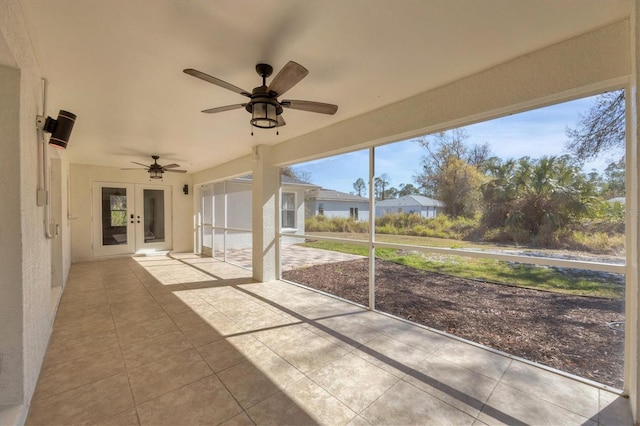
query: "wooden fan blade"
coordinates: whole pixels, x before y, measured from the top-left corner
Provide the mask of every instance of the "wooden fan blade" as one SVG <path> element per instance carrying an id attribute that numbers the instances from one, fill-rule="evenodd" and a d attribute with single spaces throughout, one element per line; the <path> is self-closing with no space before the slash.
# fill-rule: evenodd
<path id="1" fill-rule="evenodd" d="M 136 164 L 142 166 L 146 168 L 149 168 L 149 165 L 147 165 L 133 161 L 131 161 L 131 163 Z"/>
<path id="2" fill-rule="evenodd" d="M 278 115 L 277 118 L 278 127 L 282 127 L 283 126 L 287 124 L 282 116 L 283 115 Z"/>
<path id="3" fill-rule="evenodd" d="M 135 168 L 122 168 L 119 170 L 147 170 L 148 168 L 149 167 L 141 168 L 137 167 Z"/>
<path id="4" fill-rule="evenodd" d="M 167 170 L 163 170 L 163 172 L 172 172 L 181 173 L 185 173 L 188 171 L 184 170 L 169 169 Z"/>
<path id="5" fill-rule="evenodd" d="M 250 97 L 251 93 L 231 84 L 202 72 L 194 69 L 184 69 L 183 72 L 194 77 L 198 78 L 218 86 L 227 89 L 244 96 Z"/>
<path id="6" fill-rule="evenodd" d="M 284 100 L 280 103 L 282 107 L 287 108 L 301 110 L 318 113 L 333 115 L 337 112 L 339 106 L 330 104 L 311 101 L 297 100 Z"/>
<path id="7" fill-rule="evenodd" d="M 309 72 L 307 69 L 293 61 L 289 61 L 280 71 L 269 85 L 268 90 L 276 93 L 280 96 L 290 89 L 305 77 Z"/>
<path id="8" fill-rule="evenodd" d="M 212 108 L 204 110 L 201 111 L 204 113 L 216 113 L 237 109 L 239 109 L 246 106 L 248 104 L 244 103 L 246 104 L 240 104 L 230 105 L 219 107 Z"/>
<path id="9" fill-rule="evenodd" d="M 162 166 L 162 168 L 166 169 L 180 167 L 178 164 L 173 163 L 168 165 Z"/>

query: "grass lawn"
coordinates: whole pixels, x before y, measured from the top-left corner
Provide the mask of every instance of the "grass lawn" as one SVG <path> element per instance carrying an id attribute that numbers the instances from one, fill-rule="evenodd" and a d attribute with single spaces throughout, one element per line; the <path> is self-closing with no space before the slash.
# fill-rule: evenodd
<path id="1" fill-rule="evenodd" d="M 612 298 L 622 298 L 624 293 L 624 280 L 617 275 L 594 272 L 524 264 L 487 259 L 481 259 L 465 257 L 402 251 L 379 247 L 376 251 L 376 257 L 418 269 L 448 275 L 522 287 L 578 295 Z M 359 255 L 368 256 L 368 247 L 340 242 L 316 241 L 303 244 L 305 246 Z M 445 240 L 431 238 L 433 247 L 452 247 L 453 240 Z M 477 244 L 455 241 L 456 248 L 481 246 Z M 425 245 L 424 241 L 420 244 L 411 243 L 395 236 L 392 242 L 403 244 Z M 423 237 L 405 237 L 410 240 Z M 480 247 L 489 248 L 484 245 Z"/>

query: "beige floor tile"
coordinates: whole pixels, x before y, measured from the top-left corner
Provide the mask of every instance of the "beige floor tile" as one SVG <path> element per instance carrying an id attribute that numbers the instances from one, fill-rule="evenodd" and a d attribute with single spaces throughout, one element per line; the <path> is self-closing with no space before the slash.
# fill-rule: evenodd
<path id="1" fill-rule="evenodd" d="M 604 425 L 630 425 L 629 401 L 611 393 L 511 360 L 450 338 L 284 282 L 254 283 L 248 271 L 214 260 L 188 254 L 180 261 L 164 256 L 128 258 L 73 264 L 42 369 L 41 381 L 26 424 L 74 424 L 137 425 L 141 419 L 133 404 L 135 398 L 147 423 L 185 423 L 184 418 L 205 416 L 210 423 L 222 422 L 228 425 L 253 425 L 249 412 L 258 424 L 312 423 L 353 425 L 414 423 L 425 424 L 468 424 L 477 413 L 476 425 L 507 423 L 571 424 L 599 420 Z M 123 372 L 124 358 L 117 358 L 122 345 L 130 367 Z M 190 263 L 211 274 L 189 273 Z M 220 404 L 210 403 L 220 395 Z M 235 407 L 225 414 L 224 407 Z"/>
<path id="2" fill-rule="evenodd" d="M 149 363 L 187 350 L 193 348 L 191 344 L 180 331 L 174 331 L 134 343 L 122 345 L 122 352 L 126 365 L 129 370 L 145 365 Z"/>
<path id="3" fill-rule="evenodd" d="M 220 424 L 222 425 L 219 426 L 254 426 L 255 424 L 248 416 L 244 411 L 236 416 Z"/>
<path id="4" fill-rule="evenodd" d="M 633 426 L 633 421 L 628 398 L 604 390 L 600 390 L 600 403 L 599 407 L 598 420 L 600 424 L 608 426 L 613 426 L 617 425 L 621 426 L 626 425 Z"/>
<path id="5" fill-rule="evenodd" d="M 113 303 L 110 305 L 111 311 L 115 317 L 117 317 L 129 314 L 150 311 L 154 311 L 161 310 L 160 305 L 150 296 L 138 301 L 122 301 L 117 303 Z"/>
<path id="6" fill-rule="evenodd" d="M 240 404 L 245 409 L 258 403 L 290 384 L 302 378 L 303 374 L 273 352 L 266 352 L 260 356 L 236 365 L 218 373 L 218 376 Z"/>
<path id="7" fill-rule="evenodd" d="M 356 321 L 357 315 L 348 315 L 324 319 L 317 321 L 319 329 L 326 332 L 344 344 L 355 348 L 372 340 L 380 335 L 375 329 Z"/>
<path id="8" fill-rule="evenodd" d="M 347 354 L 346 350 L 324 338 L 314 333 L 310 333 L 298 339 L 292 341 L 285 345 L 278 347 L 275 351 L 283 358 L 302 372 L 308 374 L 321 368 Z"/>
<path id="9" fill-rule="evenodd" d="M 346 426 L 370 426 L 371 424 L 364 419 L 364 418 L 360 416 L 357 416 L 349 422 Z"/>
<path id="10" fill-rule="evenodd" d="M 154 296 L 155 300 L 160 304 L 165 311 L 169 314 L 179 313 L 192 310 L 191 306 L 182 301 L 177 298 L 172 294 L 169 294 L 161 296 Z"/>
<path id="11" fill-rule="evenodd" d="M 137 412 L 135 408 L 134 409 L 130 409 L 123 412 L 119 413 L 114 416 L 107 419 L 96 424 L 96 426 L 136 426 L 140 425 Z"/>
<path id="12" fill-rule="evenodd" d="M 105 333 L 114 330 L 114 322 L 110 311 L 100 309 L 92 310 L 90 309 L 85 316 L 78 320 L 66 316 L 61 320 L 56 319 L 52 334 L 52 339 L 73 339 L 89 335 Z"/>
<path id="13" fill-rule="evenodd" d="M 540 368 L 520 362 L 514 361 L 506 371 L 500 383 L 519 390 L 529 395 L 557 405 L 587 418 L 597 418 L 599 393 L 596 388 L 569 378 L 554 374 Z"/>
<path id="14" fill-rule="evenodd" d="M 500 379 L 507 368 L 511 363 L 510 359 L 502 355 L 494 353 L 485 349 L 468 344 L 460 341 L 450 340 L 449 342 L 438 349 L 434 354 L 458 366 L 472 370 L 496 380 Z"/>
<path id="15" fill-rule="evenodd" d="M 309 375 L 309 377 L 357 413 L 359 413 L 366 407 L 392 387 L 400 379 L 353 354 L 348 354 Z"/>
<path id="16" fill-rule="evenodd" d="M 127 290 L 116 290 L 118 291 L 110 290 L 108 292 L 109 304 L 129 303 L 148 304 L 152 304 L 155 300 L 142 286 L 142 290 L 131 291 Z"/>
<path id="17" fill-rule="evenodd" d="M 119 347 L 118 349 L 93 354 L 66 362 L 49 366 L 41 370 L 33 399 L 40 399 L 91 383 L 102 378 L 112 376 L 126 370 Z"/>
<path id="18" fill-rule="evenodd" d="M 64 294 L 71 294 L 83 292 L 88 291 L 93 291 L 104 290 L 104 285 L 101 279 L 94 279 L 90 278 L 86 279 L 73 279 L 71 276 L 67 281 L 67 282 L 64 288 Z"/>
<path id="19" fill-rule="evenodd" d="M 474 418 L 401 380 L 366 409 L 361 415 L 364 419 L 372 425 L 412 425 L 425 424 L 454 425 L 458 426 L 470 425 L 474 422 Z"/>
<path id="20" fill-rule="evenodd" d="M 277 393 L 247 410 L 248 414 L 256 424 L 295 425 L 320 424 L 335 425 L 345 424 L 355 417 L 356 413 L 306 377 L 289 386 L 283 391 Z"/>
<path id="21" fill-rule="evenodd" d="M 137 407 L 141 425 L 189 425 L 208 424 L 215 425 L 232 418 L 243 411 L 238 404 L 214 374 L 201 380 L 175 390 L 160 397 L 142 404 Z"/>
<path id="22" fill-rule="evenodd" d="M 117 328 L 119 328 L 134 324 L 155 320 L 168 317 L 167 315 L 159 305 L 155 304 L 155 305 L 142 306 L 128 311 L 116 312 L 113 313 L 113 319 Z"/>
<path id="23" fill-rule="evenodd" d="M 125 325 L 117 329 L 117 335 L 121 345 L 127 345 L 158 336 L 169 333 L 179 331 L 178 327 L 175 324 L 169 317 L 159 317 L 159 318 L 144 322 Z"/>
<path id="24" fill-rule="evenodd" d="M 71 293 L 64 292 L 60 300 L 60 304 L 63 305 L 68 303 L 83 304 L 86 308 L 96 306 L 109 304 L 108 303 L 107 293 L 104 288 L 99 288 L 101 289 L 96 290 Z"/>
<path id="25" fill-rule="evenodd" d="M 500 383 L 496 388 L 478 417 L 479 420 L 488 425 L 519 425 L 528 424 L 553 426 L 561 423 L 566 426 L 573 425 L 594 425 L 598 424 L 584 417 L 555 405 L 544 401 L 529 394 Z"/>
<path id="26" fill-rule="evenodd" d="M 75 304 L 69 304 L 59 305 L 54 325 L 55 328 L 70 326 L 75 326 L 79 323 L 84 323 L 104 319 L 112 320 L 111 310 L 108 305 L 94 306 L 87 307 L 86 305 L 79 306 Z M 74 308 L 69 309 L 70 305 Z"/>
<path id="27" fill-rule="evenodd" d="M 30 410 L 26 425 L 56 425 L 91 424 L 103 421 L 111 417 L 116 413 L 122 412 L 133 407 L 133 402 L 126 373 L 123 373 L 108 377 L 91 383 L 41 400 L 33 401 Z"/>
<path id="28" fill-rule="evenodd" d="M 256 331 L 251 333 L 253 337 L 254 337 L 270 348 L 274 350 L 292 341 L 300 339 L 310 335 L 312 333 L 305 324 L 297 323 L 284 323 L 284 324 Z"/>
<path id="29" fill-rule="evenodd" d="M 203 321 L 200 322 L 188 323 L 179 327 L 188 340 L 195 346 L 200 346 L 223 339 L 229 335 L 225 333 L 223 334 L 214 327 Z"/>
<path id="30" fill-rule="evenodd" d="M 78 311 L 86 309 L 94 309 L 104 307 L 108 307 L 109 303 L 106 296 L 101 296 L 94 299 L 88 300 L 79 300 L 65 303 L 60 305 L 64 312 Z"/>
<path id="31" fill-rule="evenodd" d="M 128 374 L 136 404 L 138 405 L 144 402 L 158 397 L 183 386 L 194 382 L 212 374 L 211 370 L 200 356 L 195 350 L 187 350 L 187 351 L 156 361 L 147 364 L 141 367 L 132 370 L 128 370 Z"/>
<path id="32" fill-rule="evenodd" d="M 251 359 L 269 351 L 269 348 L 250 335 L 241 335 L 219 340 L 197 348 L 198 351 L 209 366 L 215 372 L 219 372 L 235 365 Z"/>
<path id="33" fill-rule="evenodd" d="M 425 359 L 404 377 L 404 380 L 418 388 L 474 417 L 478 415 L 483 406 L 499 382 L 481 374 L 455 365 L 439 357 L 432 356 Z"/>
<path id="34" fill-rule="evenodd" d="M 92 354 L 106 351 L 119 349 L 118 339 L 115 330 L 110 330 L 103 333 L 91 334 L 75 338 L 68 339 L 52 338 L 49 343 L 45 356 L 43 367 L 44 368 L 57 364 L 66 362 Z"/>
<path id="35" fill-rule="evenodd" d="M 390 323 L 386 323 L 381 329 L 381 333 L 391 337 L 409 345 L 420 349 L 428 353 L 433 353 L 449 342 L 452 339 L 442 335 L 419 327 L 413 326 L 400 322 L 392 322 Z"/>
<path id="36" fill-rule="evenodd" d="M 426 358 L 428 354 L 422 350 L 387 336 L 381 335 L 368 342 L 355 350 L 352 353 L 366 360 L 388 372 L 402 378 L 409 370 L 418 366 L 420 362 Z"/>

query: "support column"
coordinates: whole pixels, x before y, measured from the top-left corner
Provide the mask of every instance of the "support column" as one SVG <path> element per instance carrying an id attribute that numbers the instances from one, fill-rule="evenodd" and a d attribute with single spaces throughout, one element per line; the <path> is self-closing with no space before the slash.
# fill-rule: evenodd
<path id="1" fill-rule="evenodd" d="M 278 245 L 279 192 L 280 184 L 280 171 L 279 167 L 271 165 L 270 156 L 271 146 L 260 145 L 253 148 L 252 206 L 252 229 L 253 239 L 252 252 L 253 278 L 261 282 L 265 282 L 277 279 Z"/>
<path id="2" fill-rule="evenodd" d="M 640 68 L 640 0 L 635 0 L 633 9 L 630 32 L 631 55 L 632 59 L 631 64 L 632 69 L 630 87 L 626 94 L 627 124 L 627 155 L 626 159 L 627 173 L 627 231 L 626 249 L 627 253 L 626 301 L 625 310 L 626 321 L 625 336 L 625 390 L 629 395 L 632 413 L 635 423 L 640 422 L 639 416 L 640 396 L 640 370 L 638 364 L 638 356 L 640 352 L 640 317 L 638 312 L 640 305 L 640 276 L 638 269 L 640 262 L 640 250 L 638 246 L 640 239 L 640 226 L 638 212 L 638 208 L 640 196 L 640 165 L 638 151 L 638 144 L 640 140 L 640 129 L 638 115 L 640 108 L 640 100 L 638 96 L 638 87 L 640 87 L 640 76 L 638 72 Z"/>

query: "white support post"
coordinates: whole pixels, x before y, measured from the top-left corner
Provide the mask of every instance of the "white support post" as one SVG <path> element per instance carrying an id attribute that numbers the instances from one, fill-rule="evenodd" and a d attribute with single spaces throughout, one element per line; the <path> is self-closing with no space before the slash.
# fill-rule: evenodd
<path id="1" fill-rule="evenodd" d="M 369 310 L 375 310 L 375 197 L 374 193 L 375 167 L 375 148 L 371 147 L 369 150 L 369 306 Z"/>
<path id="2" fill-rule="evenodd" d="M 253 239 L 252 250 L 253 278 L 262 282 L 271 281 L 277 279 L 277 258 L 279 205 L 278 196 L 280 184 L 280 168 L 272 165 L 270 159 L 270 147 L 265 145 L 254 147 L 252 186 L 252 231 Z"/>

